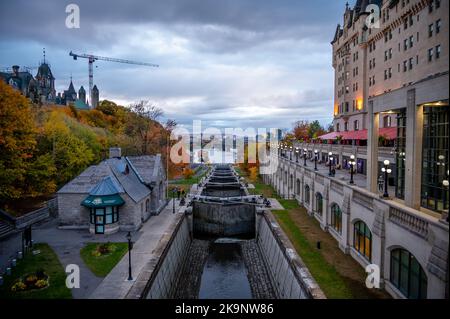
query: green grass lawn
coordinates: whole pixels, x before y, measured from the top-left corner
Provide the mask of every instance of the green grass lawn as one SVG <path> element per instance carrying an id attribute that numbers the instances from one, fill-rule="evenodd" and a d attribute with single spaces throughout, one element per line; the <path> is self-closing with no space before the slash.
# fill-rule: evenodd
<path id="1" fill-rule="evenodd" d="M 93 254 L 101 243 L 89 243 L 80 250 L 80 254 L 83 260 L 89 269 L 97 276 L 101 277 L 105 277 L 115 266 L 122 258 L 128 250 L 128 243 L 109 243 L 110 247 L 112 248 L 110 252 L 106 254 L 98 256 Z"/>
<path id="2" fill-rule="evenodd" d="M 326 261 L 321 254 L 305 237 L 300 231 L 290 217 L 287 210 L 273 212 L 281 226 L 289 238 L 305 264 L 313 276 L 328 298 L 338 299 L 349 298 L 353 298 L 353 294 L 347 286 L 335 268 Z M 285 203 L 282 204 L 284 207 Z"/>
<path id="3" fill-rule="evenodd" d="M 34 255 L 30 253 L 26 255 L 24 259 L 18 261 L 17 265 L 13 270 L 11 276 L 4 276 L 4 285 L 0 287 L 0 299 L 68 299 L 72 298 L 71 291 L 65 286 L 66 275 L 65 271 L 54 251 L 46 244 L 35 244 L 33 248 L 36 250 L 40 250 L 40 254 Z M 12 292 L 11 287 L 18 279 L 34 273 L 40 269 L 44 270 L 45 274 L 48 275 L 49 286 L 43 289 L 26 291 Z"/>
<path id="4" fill-rule="evenodd" d="M 263 184 L 260 178 L 254 183 L 255 189 L 250 190 L 252 194 L 261 194 L 269 198 L 276 198 L 285 209 L 272 212 L 286 234 L 294 246 L 297 252 L 327 297 L 333 299 L 364 298 L 390 298 L 383 292 L 370 290 L 366 288 L 364 284 L 365 274 L 364 270 L 349 256 L 340 251 L 336 241 L 328 234 L 322 231 L 318 222 L 307 214 L 305 209 L 299 206 L 297 200 L 288 200 L 280 198 L 272 186 Z M 322 249 L 316 249 L 317 240 L 322 242 Z"/>

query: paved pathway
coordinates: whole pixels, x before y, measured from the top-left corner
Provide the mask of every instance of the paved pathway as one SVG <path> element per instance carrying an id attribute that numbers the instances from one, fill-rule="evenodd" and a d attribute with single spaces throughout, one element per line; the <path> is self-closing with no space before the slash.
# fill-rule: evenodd
<path id="1" fill-rule="evenodd" d="M 149 219 L 144 225 L 139 232 L 140 236 L 138 240 L 134 242 L 133 248 L 131 256 L 132 262 L 132 272 L 133 278 L 136 278 L 146 263 L 151 259 L 153 252 L 161 238 L 165 233 L 174 220 L 173 207 L 173 199 L 160 214 Z M 120 299 L 124 298 L 132 286 L 133 282 L 127 280 L 128 276 L 128 253 L 122 259 L 93 292 L 89 297 L 92 299 Z M 179 208 L 179 201 L 177 201 L 175 206 L 177 213 Z"/>
<path id="2" fill-rule="evenodd" d="M 64 230 L 58 229 L 58 222 L 55 218 L 44 224 L 33 226 L 32 236 L 35 243 L 48 243 L 55 252 L 64 268 L 69 264 L 75 264 L 79 266 L 80 270 L 80 288 L 72 289 L 72 294 L 73 298 L 87 298 L 102 281 L 104 278 L 95 276 L 83 262 L 80 255 L 80 250 L 86 243 L 95 242 L 126 242 L 126 232 L 119 232 L 114 234 L 102 236 L 91 234 L 86 230 Z M 21 243 L 21 233 L 18 233 L 0 242 L 0 268 L 4 268 L 9 264 L 9 260 L 15 256 L 17 252 L 22 250 Z M 142 232 L 132 233 L 134 239 L 138 239 Z"/>

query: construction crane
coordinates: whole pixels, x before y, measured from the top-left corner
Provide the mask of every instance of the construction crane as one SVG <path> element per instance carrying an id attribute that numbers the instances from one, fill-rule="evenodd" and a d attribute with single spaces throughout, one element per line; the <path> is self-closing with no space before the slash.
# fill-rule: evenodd
<path id="1" fill-rule="evenodd" d="M 92 93 L 93 89 L 93 63 L 98 60 L 113 62 L 131 64 L 136 65 L 140 65 L 154 67 L 159 67 L 159 65 L 150 63 L 139 62 L 122 59 L 112 58 L 99 56 L 88 54 L 77 54 L 70 51 L 69 55 L 73 57 L 74 60 L 77 60 L 77 58 L 84 58 L 88 59 L 89 73 L 89 94 L 91 101 L 90 103 L 92 103 L 93 99 Z"/>

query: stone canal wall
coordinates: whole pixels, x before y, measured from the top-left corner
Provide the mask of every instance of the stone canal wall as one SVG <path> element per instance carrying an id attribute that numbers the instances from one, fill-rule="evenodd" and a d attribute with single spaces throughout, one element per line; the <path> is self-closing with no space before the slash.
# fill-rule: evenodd
<path id="1" fill-rule="evenodd" d="M 272 286 L 274 287 L 278 299 L 322 299 L 326 298 L 324 294 L 315 281 L 295 250 L 291 243 L 278 224 L 270 211 L 266 210 L 263 214 L 258 214 L 257 225 L 256 241 L 261 254 L 264 260 L 268 271 L 271 277 Z"/>
<path id="2" fill-rule="evenodd" d="M 175 221 L 165 235 L 161 239 L 159 244 L 155 250 L 155 257 L 148 261 L 140 273 L 132 287 L 127 295 L 127 299 L 167 299 L 174 295 L 184 262 L 188 257 L 188 253 L 192 240 L 187 216 L 183 214 L 179 214 Z"/>

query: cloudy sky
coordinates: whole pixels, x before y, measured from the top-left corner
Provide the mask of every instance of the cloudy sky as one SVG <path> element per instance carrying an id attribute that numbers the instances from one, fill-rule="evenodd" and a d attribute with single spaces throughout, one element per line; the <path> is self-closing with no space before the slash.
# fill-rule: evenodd
<path id="1" fill-rule="evenodd" d="M 67 88 L 71 74 L 76 90 L 82 85 L 88 89 L 88 65 L 85 59 L 72 60 L 69 51 L 159 64 L 160 68 L 155 68 L 99 61 L 95 63 L 94 80 L 100 91 L 100 99 L 108 99 L 124 105 L 143 99 L 152 101 L 164 110 L 165 117 L 174 119 L 182 125 L 190 126 L 193 120 L 202 120 L 204 125 L 223 127 L 271 127 L 288 128 L 296 119 L 318 120 L 324 125 L 332 121 L 333 89 L 333 72 L 331 64 L 331 41 L 337 23 L 341 22 L 346 0 L 151 0 L 103 1 L 82 0 L 74 1 L 46 0 L 32 1 L 0 1 L 0 68 L 16 64 L 23 66 L 37 66 L 42 59 L 43 47 L 56 79 L 57 92 Z M 80 29 L 65 28 L 66 7 L 70 2 L 80 6 Z"/>

